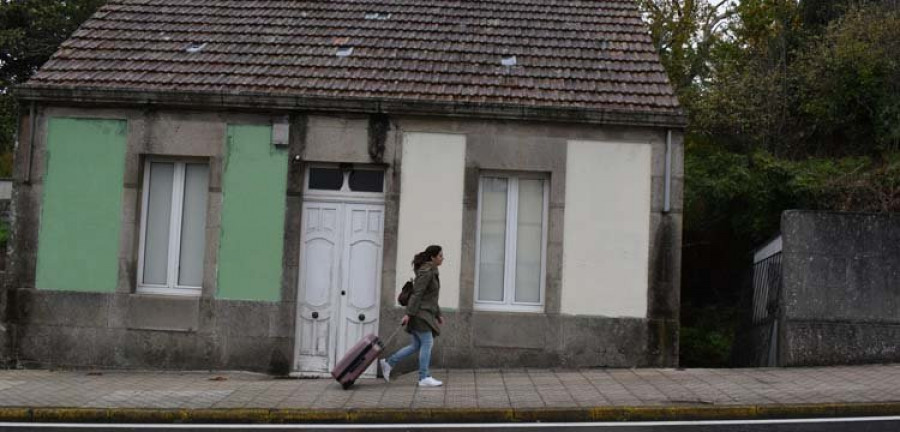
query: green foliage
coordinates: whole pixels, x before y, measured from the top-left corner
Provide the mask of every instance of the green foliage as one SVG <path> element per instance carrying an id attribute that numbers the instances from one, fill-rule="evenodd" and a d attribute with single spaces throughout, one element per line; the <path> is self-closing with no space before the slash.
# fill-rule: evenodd
<path id="1" fill-rule="evenodd" d="M 795 208 L 850 211 L 885 212 L 900 212 L 900 152 L 888 153 L 882 158 L 855 156 L 840 158 L 810 158 L 796 161 L 776 157 L 761 149 L 750 154 L 738 153 L 712 147 L 694 148 L 686 154 L 685 166 L 686 178 L 685 215 L 690 232 L 709 230 L 725 221 L 735 237 L 743 240 L 751 247 L 764 241 L 778 230 L 781 211 Z"/>
<path id="2" fill-rule="evenodd" d="M 735 308 L 727 307 L 710 307 L 695 309 L 688 307 L 689 315 L 680 329 L 681 335 L 680 340 L 681 364 L 693 367 L 727 367 L 730 363 L 731 352 L 737 325 L 737 312 Z"/>
<path id="3" fill-rule="evenodd" d="M 9 238 L 9 222 L 0 218 L 0 247 L 5 248 L 6 245 Z"/>
<path id="4" fill-rule="evenodd" d="M 733 8 L 724 7 L 731 2 L 727 0 L 719 0 L 714 4 L 704 0 L 685 0 L 681 1 L 663 0 L 638 0 L 639 6 L 644 13 L 650 27 L 651 36 L 660 54 L 660 58 L 678 95 L 684 100 L 690 101 L 694 99 L 692 92 L 696 89 L 695 83 L 709 75 L 709 64 L 708 59 L 717 42 L 715 29 L 725 23 L 734 13 Z"/>
<path id="5" fill-rule="evenodd" d="M 25 82 L 56 50 L 60 44 L 103 4 L 106 0 L 9 0 L 0 2 L 0 86 L 4 87 Z"/>
<path id="6" fill-rule="evenodd" d="M 63 41 L 67 38 L 92 14 L 103 4 L 106 0 L 0 0 L 0 177 L 8 177 L 12 175 L 11 164 L 18 112 L 15 101 L 10 94 L 10 90 L 13 86 L 26 82 L 37 69 L 49 59 Z"/>
<path id="7" fill-rule="evenodd" d="M 690 117 L 689 134 L 694 136 L 691 141 L 699 140 L 739 152 L 751 152 L 756 149 L 781 151 L 781 141 L 789 135 L 790 103 L 786 65 L 790 58 L 790 46 L 797 41 L 798 28 L 796 4 L 792 1 L 776 0 L 745 0 L 735 7 L 735 19 L 728 27 L 727 33 L 722 34 L 708 57 L 710 73 L 698 90 L 699 98 L 685 103 Z"/>
<path id="8" fill-rule="evenodd" d="M 885 10 L 878 7 L 859 8 L 853 7 L 837 20 L 828 25 L 823 34 L 812 38 L 807 50 L 800 52 L 792 67 L 798 95 L 798 109 L 805 131 L 805 138 L 810 144 L 809 151 L 819 154 L 872 154 L 887 150 L 900 150 L 900 52 L 900 10 Z"/>
<path id="9" fill-rule="evenodd" d="M 782 211 L 796 208 L 851 211 L 900 212 L 900 0 L 743 0 L 739 2 L 644 0 L 640 2 L 662 60 L 690 121 L 685 138 L 685 214 L 682 280 L 682 361 L 684 365 L 724 365 L 735 321 L 716 311 L 737 309 L 747 280 L 751 251 L 778 231 Z M 696 315 L 710 314 L 712 321 L 694 322 Z"/>
<path id="10" fill-rule="evenodd" d="M 726 222 L 731 232 L 745 243 L 760 242 L 777 229 L 781 210 L 800 196 L 799 191 L 792 187 L 793 164 L 776 158 L 762 150 L 750 154 L 735 153 L 716 148 L 707 147 L 690 152 L 686 156 L 685 166 L 686 176 L 685 217 L 690 222 L 689 231 L 710 229 Z"/>
<path id="11" fill-rule="evenodd" d="M 17 104 L 12 96 L 7 93 L 0 93 L 0 178 L 7 178 L 12 176 L 12 152 L 14 148 L 16 129 L 16 122 L 18 118 Z"/>

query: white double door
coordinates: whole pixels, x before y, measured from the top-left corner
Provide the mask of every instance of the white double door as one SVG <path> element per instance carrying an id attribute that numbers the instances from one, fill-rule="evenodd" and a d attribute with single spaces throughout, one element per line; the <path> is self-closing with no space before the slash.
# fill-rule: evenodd
<path id="1" fill-rule="evenodd" d="M 302 375 L 319 375 L 328 373 L 353 344 L 369 333 L 377 333 L 379 318 L 379 302 L 382 272 L 384 204 L 365 204 L 334 202 L 305 202 L 303 208 L 297 318 L 294 371 Z M 374 377 L 374 366 L 366 374 Z"/>

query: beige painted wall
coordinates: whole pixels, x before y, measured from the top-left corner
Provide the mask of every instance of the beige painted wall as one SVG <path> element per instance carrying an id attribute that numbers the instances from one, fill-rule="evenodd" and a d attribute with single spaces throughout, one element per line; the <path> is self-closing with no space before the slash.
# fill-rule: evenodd
<path id="1" fill-rule="evenodd" d="M 568 141 L 567 161 L 561 311 L 565 314 L 594 315 L 613 317 L 645 317 L 647 312 L 648 274 L 652 146 L 647 144 L 588 141 Z"/>
<path id="2" fill-rule="evenodd" d="M 401 282 L 412 276 L 410 263 L 413 256 L 433 243 L 443 246 L 445 260 L 440 269 L 441 281 L 440 306 L 457 309 L 459 301 L 460 258 L 461 253 L 464 175 L 466 144 L 465 136 L 456 134 L 418 133 L 406 133 L 403 137 L 400 210 L 399 215 L 397 273 L 397 291 L 402 286 Z"/>

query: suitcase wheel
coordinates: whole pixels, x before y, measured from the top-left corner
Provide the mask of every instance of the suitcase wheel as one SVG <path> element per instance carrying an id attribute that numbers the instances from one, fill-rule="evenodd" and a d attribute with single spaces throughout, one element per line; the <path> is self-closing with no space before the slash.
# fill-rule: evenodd
<path id="1" fill-rule="evenodd" d="M 356 381 L 350 381 L 348 382 L 342 383 L 342 387 L 344 390 L 348 390 L 354 383 Z"/>

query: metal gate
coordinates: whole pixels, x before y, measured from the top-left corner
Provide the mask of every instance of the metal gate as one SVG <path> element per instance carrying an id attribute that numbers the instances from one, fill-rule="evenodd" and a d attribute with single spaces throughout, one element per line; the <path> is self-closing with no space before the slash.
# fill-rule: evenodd
<path id="1" fill-rule="evenodd" d="M 782 244 L 780 236 L 759 250 L 754 256 L 753 275 L 753 309 L 752 322 L 753 334 L 757 336 L 757 365 L 771 367 L 778 366 L 778 351 L 779 319 L 781 311 L 782 269 Z"/>

